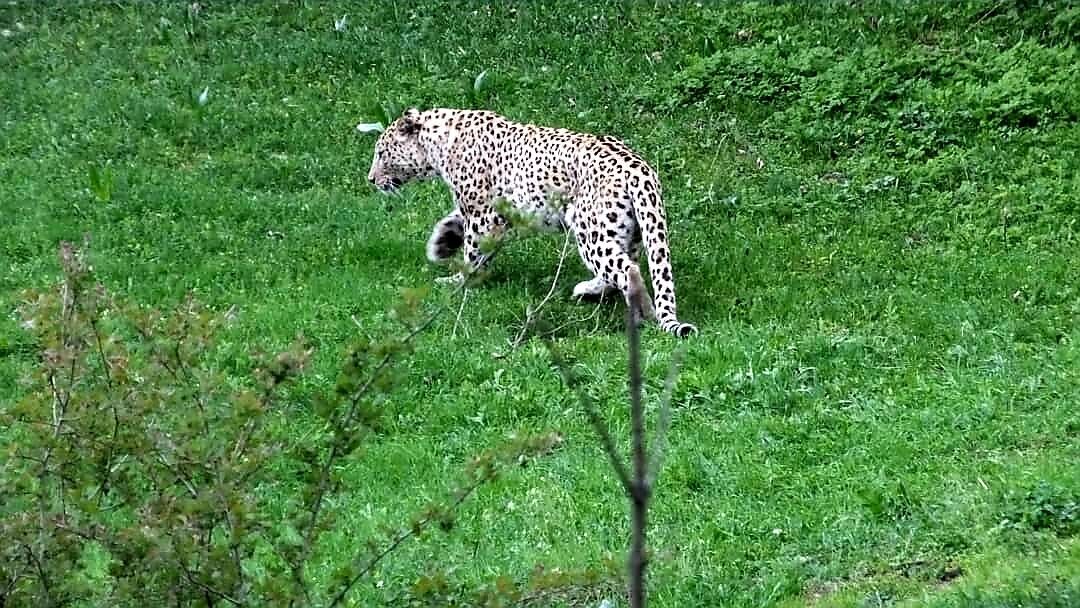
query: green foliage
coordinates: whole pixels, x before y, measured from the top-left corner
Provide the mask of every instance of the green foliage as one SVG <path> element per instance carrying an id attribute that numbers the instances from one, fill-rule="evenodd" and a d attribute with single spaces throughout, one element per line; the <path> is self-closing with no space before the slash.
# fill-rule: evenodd
<path id="1" fill-rule="evenodd" d="M 113 191 L 114 181 L 114 177 L 109 167 L 105 167 L 100 169 L 95 165 L 91 165 L 89 169 L 89 185 L 91 191 L 100 202 L 107 202 L 111 200 Z"/>
<path id="2" fill-rule="evenodd" d="M 839 11 L 827 3 L 793 4 L 781 7 L 747 4 L 736 12 L 757 25 L 731 34 L 731 42 L 706 56 L 695 58 L 645 97 L 651 107 L 670 112 L 686 106 L 701 107 L 781 142 L 818 174 L 862 181 L 864 197 L 840 197 L 840 204 L 856 204 L 879 197 L 878 176 L 866 171 L 887 171 L 902 185 L 884 197 L 906 206 L 913 214 L 898 213 L 900 221 L 942 222 L 949 206 L 970 218 L 967 228 L 978 226 L 987 235 L 999 223 L 995 215 L 981 213 L 986 199 L 1009 190 L 998 210 L 1024 205 L 1025 223 L 1074 213 L 1076 200 L 1041 179 L 1029 181 L 1018 175 L 1031 167 L 1026 152 L 1052 141 L 1075 141 L 1080 102 L 1075 85 L 1080 76 L 1080 54 L 1060 16 L 1075 9 L 1052 3 L 1041 9 L 1015 9 L 1017 20 L 976 18 L 1008 12 L 1008 2 L 985 7 L 980 3 L 904 3 L 872 2 Z M 991 185 L 982 200 L 973 197 L 972 166 L 983 165 Z M 1072 236 L 1073 225 L 1036 225 L 1026 234 Z M 842 44 L 826 42 L 839 26 L 855 34 Z M 1075 151 L 1067 146 L 1065 165 L 1076 165 Z M 793 19 L 809 20 L 813 27 L 798 27 Z"/>
<path id="3" fill-rule="evenodd" d="M 1035 531 L 1045 531 L 1062 536 L 1076 535 L 1080 530 L 1080 496 L 1074 488 L 1066 487 L 1041 480 L 1035 487 L 1022 492 L 1016 492 L 1010 497 L 1008 509 L 1003 513 L 1001 522 L 1003 526 Z"/>
<path id="4" fill-rule="evenodd" d="M 909 516 L 912 512 L 912 500 L 905 486 L 901 480 L 886 488 L 872 488 L 861 491 L 859 495 L 863 503 L 871 514 L 876 518 L 899 520 Z"/>
<path id="5" fill-rule="evenodd" d="M 410 339 L 427 326 L 416 326 L 404 340 L 356 341 L 348 350 L 333 390 L 314 405 L 322 421 L 315 436 L 295 443 L 279 428 L 288 408 L 281 400 L 283 389 L 305 370 L 313 352 L 301 338 L 276 355 L 255 354 L 254 382 L 245 386 L 232 382 L 210 363 L 217 336 L 229 319 L 188 298 L 174 310 L 160 311 L 123 302 L 96 283 L 84 252 L 65 242 L 59 250 L 64 279 L 56 289 L 27 292 L 21 314 L 41 357 L 24 396 L 3 413 L 7 462 L 0 472 L 5 504 L 0 513 L 0 535 L 6 542 L 0 557 L 4 605 L 69 606 L 89 602 L 117 605 L 156 605 L 167 601 L 184 606 L 340 605 L 361 579 L 405 541 L 432 526 L 451 532 L 457 508 L 482 485 L 493 481 L 506 466 L 521 466 L 556 447 L 562 438 L 555 434 L 514 437 L 503 447 L 484 452 L 467 464 L 464 479 L 446 503 L 434 502 L 383 542 L 357 543 L 351 559 L 325 555 L 317 541 L 340 524 L 326 504 L 342 492 L 336 469 L 378 426 L 380 396 L 391 391 L 387 365 L 410 352 Z M 269 503 L 264 489 L 278 482 L 282 465 L 291 471 L 298 489 L 283 511 Z M 307 575 L 308 563 L 329 559 L 339 564 L 327 588 Z M 406 294 L 403 319 L 417 316 L 418 294 Z M 252 570 L 254 559 L 261 559 L 262 568 Z"/>

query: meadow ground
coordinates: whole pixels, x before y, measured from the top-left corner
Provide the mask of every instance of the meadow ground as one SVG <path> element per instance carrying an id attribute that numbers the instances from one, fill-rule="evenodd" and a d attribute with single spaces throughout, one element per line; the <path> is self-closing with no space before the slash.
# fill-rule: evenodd
<path id="1" fill-rule="evenodd" d="M 650 587 L 654 606 L 1074 606 L 1080 603 L 1080 145 L 1080 11 L 1072 3 L 1035 1 L 730 3 L 204 2 L 196 15 L 184 3 L 18 2 L 0 5 L 0 402 L 13 403 L 36 351 L 12 314 L 22 289 L 56 281 L 56 243 L 91 234 L 93 264 L 108 287 L 148 306 L 180 301 L 186 293 L 238 316 L 213 355 L 217 365 L 244 382 L 252 348 L 282 348 L 299 332 L 319 347 L 311 371 L 292 393 L 283 429 L 303 441 L 311 394 L 332 381 L 341 345 L 357 333 L 382 336 L 398 329 L 387 313 L 404 288 L 430 285 L 441 272 L 423 260 L 426 231 L 451 205 L 438 184 L 413 186 L 399 198 L 378 197 L 365 182 L 374 137 L 353 131 L 381 106 L 479 106 L 523 120 L 621 136 L 656 165 L 665 184 L 681 317 L 698 324 L 675 395 L 670 447 L 652 513 Z M 536 564 L 588 567 L 626 550 L 627 513 L 624 501 L 590 427 L 535 340 L 509 350 L 527 306 L 542 299 L 553 279 L 562 238 L 517 241 L 500 254 L 488 283 L 470 291 L 461 315 L 450 291 L 434 289 L 429 300 L 454 309 L 423 335 L 386 402 L 385 428 L 345 465 L 351 490 L 335 505 L 347 531 L 327 540 L 343 549 L 441 492 L 466 458 L 517 431 L 559 430 L 566 440 L 557 452 L 486 487 L 465 506 L 455 531 L 405 546 L 357 592 L 357 605 L 371 605 L 437 564 L 465 585 L 526 574 Z M 622 306 L 582 307 L 568 293 L 586 272 L 572 256 L 544 313 L 574 322 L 557 336 L 620 438 L 628 435 Z M 656 397 L 676 341 L 650 327 L 645 333 L 647 392 Z"/>

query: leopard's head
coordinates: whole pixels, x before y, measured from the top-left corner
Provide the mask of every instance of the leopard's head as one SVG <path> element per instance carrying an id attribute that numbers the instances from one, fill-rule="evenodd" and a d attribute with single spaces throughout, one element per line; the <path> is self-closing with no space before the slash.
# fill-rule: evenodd
<path id="1" fill-rule="evenodd" d="M 421 113 L 416 108 L 408 110 L 386 128 L 377 141 L 368 180 L 383 193 L 390 193 L 412 180 L 434 177 L 435 172 L 420 141 L 420 133 L 423 125 Z"/>

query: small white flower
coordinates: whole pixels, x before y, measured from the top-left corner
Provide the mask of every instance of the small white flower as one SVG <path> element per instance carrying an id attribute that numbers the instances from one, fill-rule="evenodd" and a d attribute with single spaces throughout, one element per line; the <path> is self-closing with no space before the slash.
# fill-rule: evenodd
<path id="1" fill-rule="evenodd" d="M 347 27 L 347 14 L 341 17 L 334 20 L 334 27 L 335 31 L 340 32 L 345 32 Z"/>
<path id="2" fill-rule="evenodd" d="M 205 106 L 208 102 L 208 98 L 209 88 L 207 85 L 200 93 L 197 98 L 197 102 L 199 106 Z"/>

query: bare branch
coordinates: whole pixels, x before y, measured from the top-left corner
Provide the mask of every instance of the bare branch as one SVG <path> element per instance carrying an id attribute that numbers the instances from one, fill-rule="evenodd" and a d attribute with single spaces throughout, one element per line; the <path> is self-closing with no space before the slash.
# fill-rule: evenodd
<path id="1" fill-rule="evenodd" d="M 645 592 L 644 581 L 646 564 L 645 557 L 645 545 L 648 503 L 651 491 L 647 477 L 647 451 L 644 423 L 644 411 L 642 399 L 642 377 L 640 365 L 640 335 L 637 319 L 641 313 L 640 302 L 631 297 L 626 314 L 629 362 L 628 366 L 632 433 L 633 485 L 628 489 L 631 501 L 632 534 L 628 568 L 630 608 L 645 608 Z"/>
<path id="2" fill-rule="evenodd" d="M 239 545 L 233 540 L 236 536 L 236 527 L 233 516 L 228 505 L 223 500 L 224 516 L 228 530 L 229 538 L 228 543 L 233 562 L 239 582 L 238 588 L 242 590 L 248 587 L 243 566 L 243 559 L 239 551 Z"/>
<path id="3" fill-rule="evenodd" d="M 625 319 L 628 351 L 628 386 L 630 398 L 632 445 L 632 478 L 621 460 L 609 431 L 586 393 L 574 379 L 567 364 L 560 356 L 551 339 L 545 341 L 554 362 L 566 384 L 576 393 L 599 437 L 604 450 L 631 502 L 631 546 L 628 560 L 629 598 L 631 608 L 644 608 L 646 604 L 645 581 L 647 512 L 657 471 L 662 461 L 671 417 L 670 402 L 684 348 L 677 351 L 670 366 L 661 405 L 661 419 L 657 428 L 658 440 L 656 449 L 650 460 L 646 441 L 642 384 L 640 331 L 638 322 L 643 316 L 646 296 L 637 267 L 629 269 L 631 288 L 628 293 Z"/>
<path id="4" fill-rule="evenodd" d="M 969 26 L 964 32 L 966 34 L 983 22 L 988 17 L 1001 8 L 1008 0 L 1000 0 L 997 3 L 984 13 Z"/>
<path id="5" fill-rule="evenodd" d="M 101 542 L 100 538 L 92 533 L 83 530 L 79 530 L 58 522 L 54 522 L 54 526 L 58 529 L 62 530 L 85 540 L 95 542 Z"/>
<path id="6" fill-rule="evenodd" d="M 434 520 L 434 513 L 421 519 L 413 526 L 399 532 L 385 548 L 374 556 L 348 580 L 330 602 L 329 607 L 332 608 L 341 604 L 351 589 L 365 576 L 387 556 L 392 553 L 403 543 L 417 534 Z M 487 479 L 481 480 L 467 487 L 450 506 L 450 510 L 456 509 L 466 499 Z"/>

